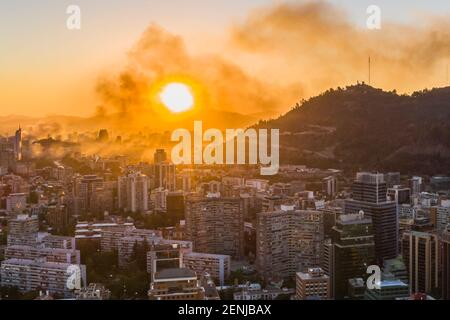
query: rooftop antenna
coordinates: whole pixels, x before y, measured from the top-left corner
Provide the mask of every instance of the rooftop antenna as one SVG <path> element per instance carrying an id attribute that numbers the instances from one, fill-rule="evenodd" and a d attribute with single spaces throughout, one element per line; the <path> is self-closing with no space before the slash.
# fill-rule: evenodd
<path id="1" fill-rule="evenodd" d="M 371 84 L 371 58 L 369 55 L 368 62 L 368 82 L 370 86 Z"/>

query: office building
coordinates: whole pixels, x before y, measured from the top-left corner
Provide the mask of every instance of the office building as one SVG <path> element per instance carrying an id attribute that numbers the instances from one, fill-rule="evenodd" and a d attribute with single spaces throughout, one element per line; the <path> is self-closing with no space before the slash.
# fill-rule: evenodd
<path id="1" fill-rule="evenodd" d="M 423 190 L 423 181 L 422 177 L 414 176 L 409 181 L 409 185 L 411 192 L 412 195 L 416 195 L 420 194 Z"/>
<path id="2" fill-rule="evenodd" d="M 390 201 L 394 201 L 397 205 L 410 204 L 411 202 L 411 191 L 409 188 L 405 188 L 401 186 L 397 185 L 396 185 L 387 190 L 387 194 L 388 198 Z"/>
<path id="3" fill-rule="evenodd" d="M 450 300 L 450 224 L 446 231 L 441 235 L 440 244 L 440 249 L 441 267 L 442 273 L 441 278 L 442 300 Z"/>
<path id="4" fill-rule="evenodd" d="M 439 287 L 439 248 L 437 235 L 425 232 L 410 231 L 403 234 L 402 243 L 402 253 L 405 264 L 408 271 L 410 292 L 413 293 L 429 293 L 434 289 Z"/>
<path id="5" fill-rule="evenodd" d="M 348 280 L 354 278 L 365 278 L 368 266 L 373 265 L 375 261 L 374 252 L 375 246 L 371 219 L 362 212 L 356 214 L 340 215 L 336 225 L 333 229 L 332 248 L 333 270 L 330 274 L 332 278 L 334 294 L 335 299 L 343 299 L 348 296 Z"/>
<path id="6" fill-rule="evenodd" d="M 375 254 L 376 260 L 380 265 L 384 260 L 396 258 L 398 254 L 398 236 L 399 226 L 397 210 L 397 204 L 393 201 L 387 201 L 387 186 L 383 174 L 362 173 L 358 173 L 355 181 L 352 186 L 353 199 L 347 199 L 345 202 L 345 214 L 356 214 L 362 210 L 367 217 L 372 219 L 375 244 Z"/>

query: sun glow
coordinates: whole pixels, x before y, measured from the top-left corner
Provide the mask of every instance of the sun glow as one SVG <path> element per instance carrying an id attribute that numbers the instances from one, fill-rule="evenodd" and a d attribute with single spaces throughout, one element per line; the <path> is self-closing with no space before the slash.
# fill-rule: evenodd
<path id="1" fill-rule="evenodd" d="M 162 103 L 171 111 L 175 113 L 179 113 L 187 111 L 193 107 L 194 103 L 194 97 L 192 91 L 190 87 L 182 83 L 172 83 L 165 85 L 159 95 Z"/>

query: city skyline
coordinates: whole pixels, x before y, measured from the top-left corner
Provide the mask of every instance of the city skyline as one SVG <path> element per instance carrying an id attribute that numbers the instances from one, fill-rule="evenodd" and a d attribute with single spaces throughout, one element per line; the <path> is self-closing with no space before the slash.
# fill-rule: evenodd
<path id="1" fill-rule="evenodd" d="M 0 300 L 85 300 L 146 301 L 168 317 L 265 316 L 308 305 L 310 300 L 450 300 L 450 93 L 449 72 L 450 48 L 450 2 L 446 1 L 274 0 L 213 1 L 199 0 L 88 0 L 21 0 L 0 4 L 0 221 Z"/>

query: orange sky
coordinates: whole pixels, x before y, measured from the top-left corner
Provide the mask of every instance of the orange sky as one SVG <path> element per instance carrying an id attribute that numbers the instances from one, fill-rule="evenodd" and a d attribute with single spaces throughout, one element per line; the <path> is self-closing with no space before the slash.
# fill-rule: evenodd
<path id="1" fill-rule="evenodd" d="M 64 5 L 52 9 L 36 7 L 24 11 L 22 7 L 9 8 L 10 20 L 2 19 L 1 32 L 8 33 L 7 41 L 0 42 L 0 88 L 0 115 L 19 114 L 34 116 L 61 114 L 86 116 L 94 114 L 99 106 L 107 114 L 119 112 L 127 113 L 154 112 L 149 95 L 156 82 L 167 77 L 178 76 L 188 77 L 200 87 L 204 98 L 202 107 L 251 115 L 256 117 L 271 116 L 287 111 L 295 102 L 327 89 L 367 80 L 367 56 L 373 56 L 373 85 L 387 89 L 397 89 L 404 92 L 445 84 L 447 62 L 450 56 L 450 21 L 442 8 L 430 18 L 428 11 L 419 21 L 396 23 L 387 20 L 380 31 L 366 31 L 346 6 L 338 6 L 319 1 L 313 4 L 301 1 L 283 5 L 271 5 L 271 1 L 255 0 L 239 8 L 236 3 L 223 8 L 223 17 L 212 16 L 213 6 L 187 10 L 185 15 L 180 15 L 173 3 L 168 11 L 154 12 L 147 8 L 149 18 L 113 3 L 110 11 L 83 12 L 86 23 L 80 32 L 70 32 L 62 28 L 65 16 L 57 16 Z M 123 21 L 112 15 L 113 10 L 122 12 Z M 14 17 L 25 24 L 12 27 Z M 124 87 L 124 79 L 131 83 L 133 87 Z"/>

